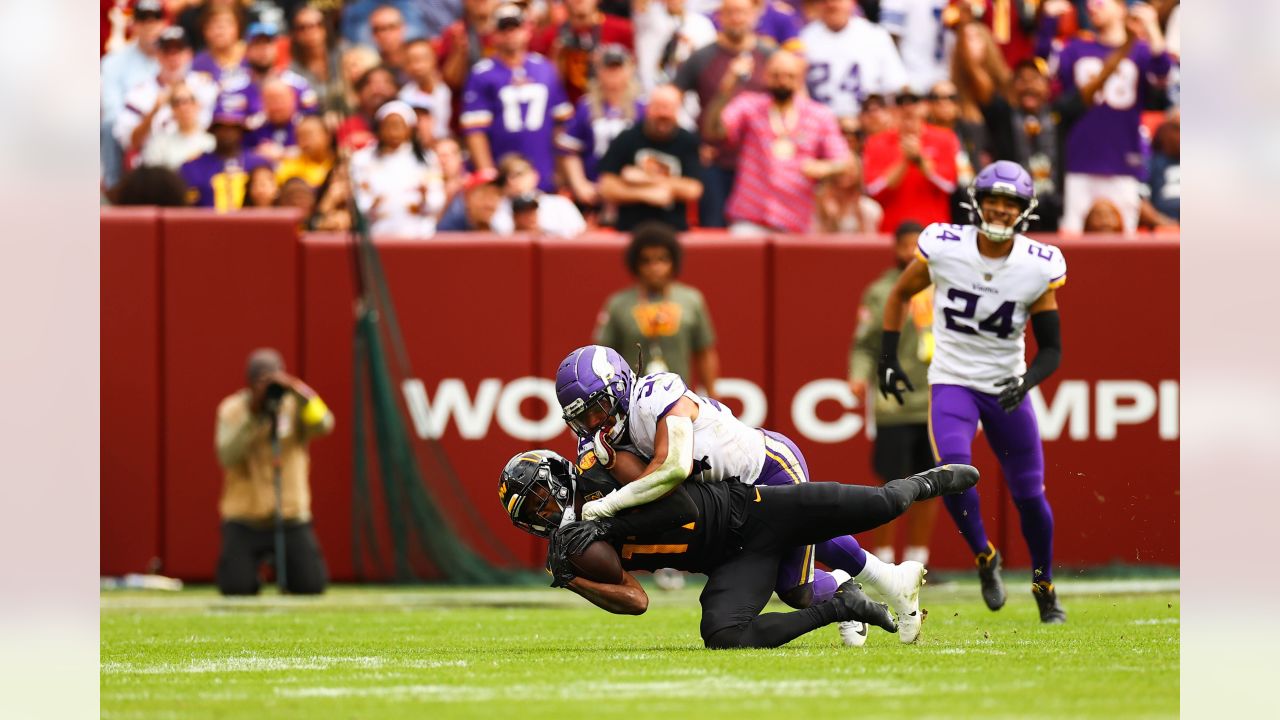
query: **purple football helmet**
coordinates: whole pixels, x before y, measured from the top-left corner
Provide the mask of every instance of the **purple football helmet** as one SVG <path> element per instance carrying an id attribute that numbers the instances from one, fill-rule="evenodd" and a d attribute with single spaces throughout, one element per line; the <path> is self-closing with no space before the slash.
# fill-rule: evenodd
<path id="1" fill-rule="evenodd" d="M 556 376 L 556 393 L 563 412 L 563 418 L 576 435 L 583 438 L 590 438 L 599 430 L 606 429 L 609 441 L 617 441 L 624 432 L 634 378 L 634 374 L 627 362 L 613 349 L 597 345 L 589 345 L 575 350 L 568 355 L 558 368 Z"/>
<path id="2" fill-rule="evenodd" d="M 1034 183 L 1029 173 L 1020 165 L 1011 161 L 1002 160 L 993 163 L 982 169 L 968 189 L 969 201 L 968 206 L 971 222 L 992 240 L 999 242 L 1007 241 L 1026 229 L 1038 204 L 1035 194 Z M 980 203 L 983 197 L 997 195 L 1013 198 L 1023 209 L 1011 226 L 991 225 L 983 218 Z"/>

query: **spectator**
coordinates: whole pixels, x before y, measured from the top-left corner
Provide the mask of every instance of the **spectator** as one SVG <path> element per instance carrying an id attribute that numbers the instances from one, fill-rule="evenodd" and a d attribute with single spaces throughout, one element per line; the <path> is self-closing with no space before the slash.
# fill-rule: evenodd
<path id="1" fill-rule="evenodd" d="M 423 31 L 419 34 L 415 33 L 412 37 L 439 38 L 448 27 L 462 17 L 463 9 L 463 0 L 417 0 L 422 15 Z"/>
<path id="2" fill-rule="evenodd" d="M 220 212 L 236 210 L 243 206 L 249 172 L 258 165 L 268 163 L 265 159 L 246 153 L 243 148 L 246 118 L 242 110 L 218 106 L 214 113 L 210 130 L 216 140 L 214 149 L 181 166 L 180 173 L 188 186 L 188 204 L 200 207 L 213 208 Z"/>
<path id="3" fill-rule="evenodd" d="M 981 109 L 996 95 L 1006 92 L 1010 85 L 1010 72 L 1001 55 L 989 30 L 979 23 L 971 22 L 960 27 L 957 33 L 957 46 L 953 55 L 951 77 L 958 93 L 960 116 L 967 121 L 978 123 L 984 121 Z"/>
<path id="4" fill-rule="evenodd" d="M 953 132 L 927 125 L 923 120 L 928 108 L 913 95 L 904 92 L 898 99 L 898 128 L 879 132 L 867 138 L 864 154 L 864 163 L 867 191 L 881 206 L 884 212 L 880 232 L 890 232 L 909 217 L 923 223 L 946 222 L 950 219 L 949 198 L 956 188 L 956 157 L 961 147 Z"/>
<path id="5" fill-rule="evenodd" d="M 554 67 L 542 56 L 527 51 L 530 31 L 518 6 L 505 3 L 496 12 L 496 57 L 475 64 L 464 94 L 464 112 L 461 119 L 472 164 L 478 169 L 494 167 L 494 158 L 510 152 L 523 153 L 540 174 L 542 191 L 554 191 L 553 140 L 559 123 L 567 121 L 573 112 Z"/>
<path id="6" fill-rule="evenodd" d="M 410 79 L 404 70 L 405 60 L 405 41 L 406 37 L 404 15 L 392 5 L 382 4 L 369 14 L 369 26 L 374 44 L 379 53 L 382 64 L 390 68 L 396 74 L 397 84 L 403 84 Z"/>
<path id="7" fill-rule="evenodd" d="M 907 83 L 912 92 L 923 96 L 938 82 L 947 79 L 950 75 L 948 64 L 954 49 L 955 40 L 943 21 L 943 10 L 949 5 L 948 0 L 882 0 L 879 23 L 891 36 L 898 50 L 908 79 Z"/>
<path id="8" fill-rule="evenodd" d="M 544 193 L 538 190 L 539 178 L 536 170 L 522 155 L 511 153 L 500 158 L 498 166 L 499 180 L 505 195 L 495 212 L 490 224 L 495 232 L 505 235 L 518 229 L 515 216 L 519 207 L 526 210 L 532 222 L 531 227 L 526 229 L 553 236 L 568 238 L 576 237 L 586 230 L 586 221 L 570 199 L 559 195 Z"/>
<path id="9" fill-rule="evenodd" d="M 141 153 L 141 165 L 164 167 L 175 170 L 187 162 L 215 148 L 215 141 L 202 120 L 198 99 L 187 85 L 180 83 L 168 89 L 168 104 L 173 122 L 154 129 L 144 144 Z"/>
<path id="10" fill-rule="evenodd" d="M 956 27 L 976 22 L 986 30 L 1006 67 L 1010 67 L 1033 57 L 1035 46 L 1037 4 L 1044 6 L 1047 2 L 1031 2 L 1027 0 L 981 0 L 981 2 L 956 2 L 943 12 L 943 22 L 949 26 Z"/>
<path id="11" fill-rule="evenodd" d="M 123 148 L 114 135 L 115 123 L 125 107 L 127 93 L 133 88 L 159 73 L 159 36 L 166 26 L 162 3 L 155 0 L 139 0 L 134 7 L 133 22 L 134 40 L 107 54 L 101 61 L 101 101 L 100 156 L 104 184 L 109 188 L 121 179 L 123 171 Z"/>
<path id="12" fill-rule="evenodd" d="M 244 209 L 274 207 L 277 196 L 277 184 L 275 178 L 275 173 L 270 165 L 261 164 L 253 168 L 249 173 Z"/>
<path id="13" fill-rule="evenodd" d="M 732 93 L 765 90 L 764 69 L 766 60 L 773 51 L 754 31 L 759 15 L 759 10 L 754 0 L 724 0 L 720 10 L 721 27 L 714 43 L 694 52 L 677 73 L 673 84 L 683 92 L 694 92 L 703 111 L 695 122 L 703 138 L 707 138 L 710 115 L 705 111 L 715 103 L 723 108 L 733 96 L 718 98 L 718 93 L 727 86 L 725 76 L 732 76 L 738 81 L 732 85 Z M 738 152 L 722 143 L 708 142 L 701 152 L 701 158 L 708 163 L 702 179 L 705 190 L 699 209 L 700 224 L 704 227 L 723 227 L 727 225 L 724 209 L 733 186 L 738 162 Z M 683 220 L 674 226 L 684 228 Z"/>
<path id="14" fill-rule="evenodd" d="M 244 63 L 237 71 L 224 73 L 221 80 L 223 96 L 220 101 L 230 108 L 240 108 L 257 124 L 263 110 L 262 87 L 268 79 L 277 79 L 287 84 L 295 94 L 297 110 L 309 114 L 318 111 L 318 96 L 303 77 L 290 70 L 277 71 L 278 45 L 276 41 L 279 31 L 275 25 L 259 22 L 250 26 L 247 32 L 247 44 Z"/>
<path id="15" fill-rule="evenodd" d="M 857 155 L 852 155 L 842 173 L 820 186 L 817 197 L 815 225 L 816 231 L 828 233 L 878 233 L 883 213 L 882 207 L 864 193 L 861 162 Z"/>
<path id="16" fill-rule="evenodd" d="M 334 165 L 334 155 L 332 138 L 323 120 L 317 116 L 303 116 L 296 125 L 296 141 L 297 151 L 286 156 L 277 167 L 276 182 L 281 185 L 294 178 L 301 179 L 314 189 L 322 185 Z"/>
<path id="17" fill-rule="evenodd" d="M 1032 221 L 1031 230 L 1056 233 L 1062 210 L 1058 128 L 1049 106 L 1049 83 L 1036 60 L 1026 60 L 1015 66 L 1009 97 L 994 91 L 982 109 L 994 159 L 1014 161 L 1028 169 L 1035 183 L 1039 219 Z"/>
<path id="18" fill-rule="evenodd" d="M 960 142 L 960 151 L 956 158 L 958 186 L 967 187 L 976 173 L 975 168 L 984 167 L 992 162 L 986 129 L 981 122 L 975 123 L 960 115 L 959 95 L 954 83 L 944 79 L 929 88 L 927 121 L 932 125 L 952 131 Z"/>
<path id="19" fill-rule="evenodd" d="M 347 231 L 352 227 L 351 196 L 348 171 L 346 163 L 338 162 L 315 193 L 318 199 L 313 213 L 307 222 L 310 229 L 320 231 Z"/>
<path id="20" fill-rule="evenodd" d="M 447 199 L 446 205 L 450 204 L 455 196 L 463 189 L 466 177 L 461 148 L 457 140 L 450 136 L 438 140 L 433 148 L 441 171 Z"/>
<path id="21" fill-rule="evenodd" d="M 433 4 L 457 6 L 457 0 L 348 0 L 342 3 L 341 34 L 346 43 L 353 45 L 376 46 L 379 40 L 374 20 L 377 15 L 387 9 L 395 10 L 403 37 L 423 37 L 434 36 L 435 32 L 430 32 L 425 21 L 424 8 Z M 447 11 L 447 7 L 438 9 L 434 14 L 440 16 L 439 10 Z"/>
<path id="22" fill-rule="evenodd" d="M 297 112 L 296 97 L 291 87 L 281 79 L 273 77 L 264 81 L 261 88 L 262 115 L 257 120 L 259 124 L 247 133 L 245 143 L 253 152 L 275 163 L 282 161 L 286 156 L 296 154 L 298 146 L 296 132 L 299 123 L 304 116 Z"/>
<path id="23" fill-rule="evenodd" d="M 564 0 L 567 18 L 564 22 L 536 34 L 530 45 L 531 51 L 544 55 L 553 62 L 563 83 L 569 102 L 574 103 L 587 91 L 588 84 L 594 77 L 594 57 L 603 45 L 621 45 L 629 51 L 634 49 L 633 29 L 629 20 L 599 12 L 598 0 Z"/>
<path id="24" fill-rule="evenodd" d="M 603 199 L 618 206 L 617 228 L 627 232 L 645 220 L 657 220 L 682 230 L 688 227 L 686 202 L 696 201 L 703 192 L 702 183 L 697 179 L 700 174 L 697 137 L 676 124 L 682 94 L 676 86 L 664 85 L 653 90 L 643 122 L 620 133 L 610 145 L 599 165 L 600 177 L 599 192 Z"/>
<path id="25" fill-rule="evenodd" d="M 236 73 L 241 66 L 245 56 L 246 46 L 241 39 L 243 27 L 241 14 L 232 7 L 217 7 L 209 6 L 200 16 L 199 25 L 199 36 L 203 41 L 203 48 L 195 56 L 192 64 L 194 70 L 206 73 L 216 82 L 220 82 L 224 73 Z"/>
<path id="26" fill-rule="evenodd" d="M 831 108 L 838 117 L 857 116 L 861 98 L 871 93 L 892 94 L 899 92 L 908 84 L 908 77 L 892 38 L 884 29 L 853 13 L 853 0 L 824 0 L 819 11 L 819 18 L 806 26 L 800 35 L 804 54 L 809 63 L 807 81 L 809 96 Z"/>
<path id="27" fill-rule="evenodd" d="M 634 286 L 619 291 L 609 297 L 601 311 L 593 342 L 613 348 L 631 361 L 636 373 L 645 374 L 670 371 L 679 375 L 692 387 L 694 368 L 707 396 L 714 396 L 719 373 L 719 359 L 715 344 L 716 336 L 705 300 L 698 290 L 677 281 L 681 271 L 682 249 L 675 232 L 670 226 L 655 222 L 646 222 L 636 227 L 625 255 L 625 263 L 635 281 Z M 636 366 L 637 346 L 643 349 L 644 367 Z"/>
<path id="28" fill-rule="evenodd" d="M 403 101 L 393 100 L 380 108 L 376 114 L 377 142 L 355 153 L 351 160 L 351 173 L 357 207 L 366 218 L 372 235 L 423 238 L 433 236 L 445 199 L 442 178 L 432 156 L 420 146 L 413 132 L 416 122 L 415 112 Z"/>
<path id="29" fill-rule="evenodd" d="M 804 24 L 804 17 L 797 13 L 794 8 L 777 0 L 751 0 L 756 8 L 757 20 L 753 31 L 772 49 L 786 49 L 798 52 L 803 48 L 798 36 Z M 719 11 L 710 13 L 710 17 L 714 25 L 719 26 L 721 20 Z"/>
<path id="30" fill-rule="evenodd" d="M 320 111 L 327 113 L 343 113 L 347 111 L 341 67 L 341 56 L 329 33 L 324 14 L 314 5 L 308 4 L 297 11 L 292 20 L 291 53 L 290 70 L 307 81 L 316 94 Z"/>
<path id="31" fill-rule="evenodd" d="M 717 31 L 707 16 L 688 10 L 688 0 L 638 0 L 633 19 L 637 76 L 643 92 L 648 94 L 657 84 L 672 82 L 677 74 L 678 68 L 690 58 L 693 52 L 714 43 Z"/>
<path id="32" fill-rule="evenodd" d="M 400 89 L 398 97 L 417 109 L 422 107 L 430 110 L 433 126 L 431 136 L 433 140 L 449 136 L 452 113 L 452 93 L 441 77 L 437 64 L 435 52 L 430 42 L 424 39 L 414 39 L 405 46 L 405 71 L 409 79 Z"/>
<path id="33" fill-rule="evenodd" d="M 168 167 L 144 165 L 128 172 L 111 192 L 113 204 L 124 206 L 146 206 L 179 207 L 187 205 L 187 186 L 181 177 Z"/>
<path id="34" fill-rule="evenodd" d="M 1104 198 L 1098 198 L 1090 208 L 1084 220 L 1084 234 L 1105 233 L 1119 234 L 1125 232 L 1123 216 L 1116 204 Z"/>
<path id="35" fill-rule="evenodd" d="M 494 54 L 494 45 L 497 33 L 495 12 L 498 6 L 498 0 L 463 0 L 463 17 L 446 28 L 435 47 L 437 57 L 442 58 L 441 74 L 454 99 L 453 117 L 458 117 L 463 90 L 467 83 L 472 68 L 481 60 Z"/>
<path id="36" fill-rule="evenodd" d="M 935 465 L 929 431 L 929 396 L 924 393 L 906 393 L 905 405 L 875 392 L 877 364 L 880 357 L 884 308 L 895 282 L 916 255 L 916 240 L 923 228 L 919 223 L 908 220 L 896 227 L 893 236 L 896 262 L 866 288 L 859 304 L 857 323 L 849 354 L 849 383 L 859 407 L 866 407 L 869 400 L 873 400 L 876 434 L 873 442 L 872 467 L 877 477 L 884 483 L 930 469 Z M 919 388 L 927 387 L 928 366 L 932 356 L 933 288 L 929 287 L 910 299 L 907 321 L 899 339 L 899 358 L 908 379 Z M 906 514 L 907 540 L 903 560 L 928 564 L 929 547 L 939 503 L 926 502 L 914 505 Z M 873 531 L 874 554 L 886 563 L 895 560 L 896 521 Z M 873 390 L 870 398 L 867 391 L 869 382 Z"/>
<path id="37" fill-rule="evenodd" d="M 205 74 L 190 72 L 191 54 L 183 29 L 173 25 L 162 32 L 158 41 L 160 63 L 159 72 L 129 90 L 125 106 L 118 118 L 114 130 L 117 142 L 131 153 L 141 152 L 155 131 L 170 133 L 176 129 L 176 121 L 171 108 L 170 99 L 178 85 L 183 85 L 196 102 L 197 123 L 203 128 L 207 126 L 212 114 L 218 91 L 216 86 Z"/>
<path id="38" fill-rule="evenodd" d="M 343 89 L 343 113 L 353 113 L 358 111 L 359 105 L 358 95 L 355 87 L 360 78 L 368 71 L 379 66 L 379 57 L 376 51 L 370 48 L 362 46 L 355 46 L 342 51 L 340 60 Z"/>
<path id="39" fill-rule="evenodd" d="M 1097 32 L 1097 39 L 1072 39 L 1057 58 L 1057 78 L 1064 94 L 1079 92 L 1086 111 L 1065 131 L 1063 161 L 1065 169 L 1063 231 L 1077 234 L 1082 228 L 1085 216 L 1098 198 L 1107 198 L 1121 211 L 1126 234 L 1137 228 L 1140 205 L 1138 174 L 1143 170 L 1143 156 L 1139 131 L 1141 113 L 1151 89 L 1150 78 L 1164 78 L 1172 65 L 1152 6 L 1138 4 L 1127 12 L 1123 0 L 1096 0 L 1088 5 L 1088 18 Z M 1104 75 L 1104 58 L 1118 51 L 1123 55 L 1109 75 Z M 1101 77 L 1105 77 L 1100 88 L 1088 94 L 1085 90 Z"/>
<path id="40" fill-rule="evenodd" d="M 562 171 L 575 198 L 584 206 L 593 207 L 600 201 L 596 185 L 599 175 L 598 164 L 612 141 L 625 129 L 632 126 L 643 117 L 644 105 L 638 98 L 639 90 L 630 56 L 622 46 L 613 45 L 604 47 L 596 60 L 598 67 L 585 96 L 578 101 L 574 114 L 556 140 L 561 160 Z"/>
<path id="41" fill-rule="evenodd" d="M 285 372 L 284 361 L 277 351 L 265 348 L 252 352 L 246 366 L 246 387 L 225 398 L 218 406 L 215 443 L 219 463 L 226 474 L 219 509 L 222 520 L 222 547 L 216 574 L 218 588 L 223 595 L 253 595 L 259 591 L 258 566 L 274 549 L 277 506 L 284 529 L 284 565 L 275 569 L 285 575 L 287 591 L 294 594 L 315 594 L 323 592 L 327 583 L 327 570 L 312 525 L 309 482 L 309 441 L 332 432 L 334 417 L 318 394 L 303 382 Z"/>
<path id="42" fill-rule="evenodd" d="M 762 234 L 773 232 L 803 233 L 811 230 L 814 213 L 814 201 L 817 183 L 843 172 L 850 154 L 833 111 L 804 95 L 805 62 L 799 55 L 781 50 L 769 58 L 766 68 L 767 93 L 744 93 L 739 95 L 718 114 L 715 107 L 707 111 L 712 115 L 709 131 L 714 139 L 723 137 L 727 144 L 740 149 L 740 166 L 727 210 L 731 232 L 737 234 Z M 736 82 L 736 78 L 727 75 L 725 83 Z M 717 97 L 725 97 L 728 92 L 722 91 Z"/>
<path id="43" fill-rule="evenodd" d="M 498 175 L 497 171 L 491 168 L 474 172 L 465 181 L 462 192 L 455 196 L 442 217 L 439 226 L 440 232 L 488 231 L 502 197 L 502 190 L 497 181 Z"/>
<path id="44" fill-rule="evenodd" d="M 302 226 L 303 230 L 307 229 L 309 220 L 315 211 L 316 204 L 316 193 L 314 188 L 301 178 L 295 177 L 286 181 L 280 186 L 276 201 L 276 205 L 280 207 L 292 207 L 301 210 Z"/>
<path id="45" fill-rule="evenodd" d="M 1149 177 L 1151 204 L 1160 217 L 1168 221 L 1154 223 L 1160 225 L 1179 222 L 1180 216 L 1180 112 L 1175 109 L 1170 112 L 1167 120 L 1158 127 L 1153 138 Z"/>
<path id="46" fill-rule="evenodd" d="M 353 151 L 365 148 L 376 139 L 373 133 L 374 116 L 378 109 L 396 96 L 396 87 L 394 75 L 390 69 L 376 65 L 359 76 L 354 85 L 357 100 L 355 112 L 340 124 L 336 132 L 339 147 L 345 150 Z"/>
<path id="47" fill-rule="evenodd" d="M 864 99 L 859 109 L 857 129 L 861 134 L 863 140 L 877 133 L 896 128 L 897 119 L 885 96 L 880 94 L 871 94 Z"/>

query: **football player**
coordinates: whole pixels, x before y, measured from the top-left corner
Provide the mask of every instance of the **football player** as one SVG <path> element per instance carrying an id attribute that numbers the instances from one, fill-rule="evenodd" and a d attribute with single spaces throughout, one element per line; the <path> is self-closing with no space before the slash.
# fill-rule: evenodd
<path id="1" fill-rule="evenodd" d="M 830 597 L 795 612 L 760 614 L 773 591 L 780 563 L 796 545 L 810 545 L 840 534 L 866 531 L 900 515 L 913 502 L 963 491 L 978 482 L 978 470 L 969 466 L 945 466 L 874 488 L 825 482 L 760 487 L 734 481 L 680 484 L 665 497 L 612 518 L 566 522 L 569 510 L 580 504 L 590 488 L 577 483 L 582 477 L 570 461 L 546 449 L 518 454 L 507 463 L 500 476 L 499 499 L 514 525 L 522 530 L 550 540 L 547 569 L 553 576 L 552 586 L 569 589 L 611 613 L 639 615 L 646 611 L 649 598 L 629 571 L 671 567 L 709 575 L 700 599 L 702 607 L 701 636 L 707 648 L 778 647 L 811 630 L 836 622 L 867 622 L 893 633 L 897 628 L 886 606 L 868 599 L 854 580 L 845 580 Z M 616 549 L 623 572 L 617 583 L 599 582 L 581 576 L 569 558 L 578 556 L 599 539 Z"/>
<path id="2" fill-rule="evenodd" d="M 567 423 L 579 439 L 579 464 L 586 468 L 598 460 L 625 485 L 615 493 L 589 498 L 580 519 L 601 520 L 662 497 L 689 478 L 709 483 L 734 479 L 748 485 L 788 485 L 808 482 L 808 467 L 798 447 L 782 434 L 746 426 L 719 402 L 691 392 L 678 374 L 662 372 L 636 377 L 623 357 L 611 348 L 595 345 L 575 349 L 558 368 L 555 389 Z M 902 643 L 915 642 L 920 630 L 919 594 L 926 570 L 920 562 L 884 563 L 862 549 L 852 536 L 824 539 L 816 548 L 798 547 L 780 566 L 776 584 L 779 597 L 793 607 L 802 608 L 829 598 L 851 576 L 890 603 L 897 615 Z M 859 646 L 865 643 L 867 628 L 856 622 L 839 626 L 845 644 Z M 813 568 L 815 558 L 835 569 L 830 573 Z M 619 462 L 617 452 L 625 450 L 635 457 Z"/>
<path id="3" fill-rule="evenodd" d="M 901 390 L 914 390 L 899 364 L 897 348 L 907 300 L 933 282 L 935 351 L 928 373 L 931 397 L 929 424 L 935 457 L 939 463 L 968 463 L 979 420 L 998 459 L 1021 520 L 1021 526 L 1033 563 L 1032 589 L 1043 623 L 1066 622 L 1052 582 L 1053 515 L 1045 495 L 1043 451 L 1037 421 L 1026 393 L 1057 370 L 1061 355 L 1060 324 L 1056 292 L 1066 281 L 1066 264 L 1061 250 L 1022 235 L 1037 205 L 1032 177 L 1020 164 L 1000 160 L 982 169 L 969 189 L 971 225 L 931 224 L 919 236 L 916 257 L 895 283 L 885 307 L 879 381 L 882 394 L 902 400 Z M 999 610 L 1007 599 L 1001 576 L 1002 555 L 989 540 L 982 523 L 977 490 L 972 489 L 943 501 L 975 557 L 984 600 L 991 610 Z M 1039 350 L 1029 366 L 1025 362 L 1024 334 L 1029 319 Z"/>

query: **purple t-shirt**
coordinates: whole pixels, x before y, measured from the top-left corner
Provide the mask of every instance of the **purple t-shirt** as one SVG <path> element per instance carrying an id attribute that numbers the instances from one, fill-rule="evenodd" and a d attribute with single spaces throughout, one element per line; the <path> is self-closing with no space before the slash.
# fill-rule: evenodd
<path id="1" fill-rule="evenodd" d="M 1095 95 L 1094 104 L 1070 129 L 1065 138 L 1064 166 L 1067 172 L 1106 175 L 1139 176 L 1144 166 L 1143 150 L 1140 136 L 1141 114 L 1153 79 L 1163 78 L 1172 66 L 1169 54 L 1153 55 L 1147 42 L 1138 41 Z M 1106 58 L 1114 49 L 1096 41 L 1075 39 L 1065 45 L 1057 59 L 1057 77 L 1063 93 L 1073 92 L 1098 74 Z"/>
<path id="2" fill-rule="evenodd" d="M 494 58 L 486 58 L 476 63 L 465 86 L 460 123 L 465 133 L 484 132 L 487 136 L 492 157 L 495 163 L 506 153 L 517 152 L 526 158 L 540 174 L 540 190 L 554 192 L 554 136 L 556 122 L 566 122 L 574 112 L 553 64 L 540 55 L 528 52 L 522 64 L 513 69 Z"/>
<path id="3" fill-rule="evenodd" d="M 303 116 L 296 113 L 293 117 L 281 124 L 274 124 L 264 120 L 261 125 L 251 129 L 246 132 L 243 142 L 244 147 L 251 149 L 256 148 L 260 143 L 269 141 L 274 142 L 286 148 L 297 146 L 296 129 Z"/>
<path id="4" fill-rule="evenodd" d="M 772 38 L 776 47 L 784 47 L 790 42 L 796 41 L 800 31 L 805 23 L 804 17 L 789 5 L 771 0 L 766 3 L 755 28 L 755 33 L 763 38 Z M 717 30 L 721 28 L 718 10 L 708 15 Z"/>
<path id="5" fill-rule="evenodd" d="M 645 104 L 636 100 L 633 118 L 627 119 L 620 108 L 606 106 L 599 117 L 593 117 L 590 97 L 585 96 L 578 101 L 574 114 L 557 140 L 557 147 L 562 152 L 579 155 L 582 160 L 585 176 L 594 183 L 598 178 L 598 164 L 614 138 L 624 130 L 643 120 Z"/>
<path id="6" fill-rule="evenodd" d="M 255 123 L 255 119 L 262 111 L 261 89 L 260 84 L 253 81 L 247 65 L 242 64 L 240 69 L 224 73 L 220 81 L 221 93 L 220 102 L 224 108 L 233 111 L 243 111 L 250 119 L 250 127 Z M 286 69 L 278 74 L 278 78 L 293 88 L 296 97 L 298 113 L 311 114 L 318 112 L 318 95 L 310 86 L 307 80 L 297 73 Z"/>
<path id="7" fill-rule="evenodd" d="M 199 156 L 181 166 L 179 173 L 188 186 L 189 202 L 192 206 L 214 208 L 220 211 L 236 210 L 243 206 L 249 173 L 257 167 L 269 164 L 264 158 L 245 152 L 234 158 L 223 158 L 212 151 Z"/>

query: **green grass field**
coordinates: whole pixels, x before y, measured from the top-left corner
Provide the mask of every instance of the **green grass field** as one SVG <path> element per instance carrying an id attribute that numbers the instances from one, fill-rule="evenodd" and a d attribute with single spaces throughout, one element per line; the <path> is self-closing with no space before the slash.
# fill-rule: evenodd
<path id="1" fill-rule="evenodd" d="M 779 650 L 706 651 L 699 644 L 697 587 L 669 594 L 652 590 L 649 612 L 643 617 L 613 617 L 563 590 L 338 588 L 322 598 L 264 597 L 230 601 L 205 588 L 176 593 L 108 592 L 101 597 L 101 705 L 103 718 L 519 718 L 698 718 L 1052 717 L 1176 716 L 1179 708 L 1179 605 L 1177 591 L 1119 594 L 1115 586 L 1079 582 L 1059 588 L 1071 621 L 1065 626 L 1041 627 L 1030 594 L 1017 582 L 1003 611 L 991 614 L 978 599 L 976 581 L 927 586 L 921 604 L 930 611 L 919 644 L 908 646 L 874 629 L 865 649 L 842 648 L 835 627 L 823 628 Z"/>

